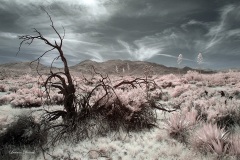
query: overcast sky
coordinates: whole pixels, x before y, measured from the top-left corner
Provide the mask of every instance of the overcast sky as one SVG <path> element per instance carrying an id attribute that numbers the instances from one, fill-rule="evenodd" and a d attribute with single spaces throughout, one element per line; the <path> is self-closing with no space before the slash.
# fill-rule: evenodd
<path id="1" fill-rule="evenodd" d="M 239 0 L 42 0 L 0 0 L 0 63 L 23 61 L 30 61 L 35 59 L 45 51 L 51 48 L 40 42 L 36 41 L 31 46 L 25 45 L 23 46 L 20 53 L 16 56 L 20 42 L 18 35 L 30 34 L 34 35 L 33 28 L 37 29 L 47 38 L 52 41 L 57 40 L 57 36 L 50 26 L 50 21 L 48 16 L 40 7 L 44 7 L 50 14 L 58 31 L 63 34 L 62 26 L 64 26 L 66 33 L 63 46 L 64 52 L 71 66 L 84 60 L 89 59 L 96 61 L 104 61 L 112 59 L 121 59 L 147 61 L 154 62 L 168 66 L 177 66 L 177 56 L 182 53 L 184 59 L 180 66 L 198 67 L 197 60 L 197 54 L 202 53 L 204 62 L 202 68 L 220 69 L 229 68 L 240 68 L 240 4 Z M 56 55 L 55 51 L 42 58 L 41 64 L 49 64 Z"/>

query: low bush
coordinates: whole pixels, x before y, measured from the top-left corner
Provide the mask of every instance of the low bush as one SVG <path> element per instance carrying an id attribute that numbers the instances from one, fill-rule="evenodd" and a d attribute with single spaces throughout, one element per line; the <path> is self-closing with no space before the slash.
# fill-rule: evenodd
<path id="1" fill-rule="evenodd" d="M 44 132 L 41 124 L 35 122 L 33 117 L 24 115 L 25 116 L 20 116 L 16 121 L 9 125 L 9 126 L 5 131 L 0 134 L 0 150 L 1 152 L 0 159 L 5 159 L 7 158 L 9 159 L 20 158 L 18 157 L 23 155 L 15 154 L 11 154 L 14 152 L 23 152 L 23 150 L 32 151 L 34 151 L 36 154 L 39 153 L 41 146 L 45 144 L 47 140 L 47 132 Z"/>
<path id="2" fill-rule="evenodd" d="M 186 111 L 181 113 L 177 112 L 173 113 L 170 117 L 166 122 L 166 128 L 170 136 L 171 137 L 185 143 L 186 142 L 187 134 L 188 129 L 197 123 L 197 111 L 195 110 L 191 110 L 193 111 Z"/>
<path id="3" fill-rule="evenodd" d="M 7 87 L 1 84 L 0 85 L 0 92 L 6 92 L 7 91 Z"/>
<path id="4" fill-rule="evenodd" d="M 239 133 L 233 133 L 235 134 L 231 135 L 230 140 L 230 145 L 231 143 L 230 150 L 231 151 L 229 151 L 231 155 L 234 155 L 238 157 L 239 159 L 240 157 L 240 137 Z"/>
<path id="5" fill-rule="evenodd" d="M 201 152 L 210 152 L 215 153 L 219 155 L 224 155 L 227 153 L 230 146 L 230 144 L 228 140 L 229 136 L 229 132 L 225 131 L 222 127 L 222 129 L 220 128 L 215 124 L 203 124 L 193 135 L 191 143 L 195 149 Z"/>

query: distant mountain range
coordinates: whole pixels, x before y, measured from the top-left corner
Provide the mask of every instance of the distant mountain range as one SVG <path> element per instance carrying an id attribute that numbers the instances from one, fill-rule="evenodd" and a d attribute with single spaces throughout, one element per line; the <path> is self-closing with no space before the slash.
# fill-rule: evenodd
<path id="1" fill-rule="evenodd" d="M 124 71 L 124 74 L 135 75 L 141 75 L 143 74 L 146 67 L 147 66 L 151 66 L 151 71 L 152 69 L 153 74 L 160 74 L 160 75 L 173 73 L 174 74 L 181 72 L 179 73 L 187 73 L 187 71 L 192 70 L 196 70 L 188 67 L 186 67 L 179 69 L 175 67 L 167 67 L 163 65 L 144 61 L 139 61 L 119 60 L 111 60 L 104 62 L 97 62 L 89 60 L 87 60 L 75 65 L 70 67 L 70 69 L 74 71 L 79 72 L 88 73 L 91 68 L 91 66 L 95 66 L 94 67 L 97 71 L 102 72 L 109 74 L 123 74 Z M 203 70 L 200 72 L 205 73 L 212 73 L 215 71 L 207 71 Z"/>
<path id="2" fill-rule="evenodd" d="M 97 62 L 89 60 L 87 60 L 80 62 L 80 63 L 70 67 L 70 71 L 73 72 L 88 74 L 92 67 L 93 66 L 98 72 L 110 74 L 119 74 L 136 75 L 140 75 L 144 74 L 144 69 L 145 71 L 146 66 L 151 66 L 151 70 L 153 74 L 158 74 L 160 75 L 173 73 L 174 74 L 181 73 L 185 73 L 190 70 L 197 70 L 187 67 L 186 67 L 179 69 L 175 67 L 167 67 L 163 65 L 144 61 L 140 61 L 118 60 L 111 60 L 103 62 Z M 37 74 L 36 70 L 37 66 L 37 63 L 35 62 L 30 65 L 30 62 L 19 62 L 17 63 L 12 63 L 0 64 L 0 75 L 3 74 L 10 74 L 14 75 L 25 74 Z M 40 73 L 49 73 L 49 69 L 50 67 L 39 64 L 38 67 Z M 201 70 L 201 73 L 214 73 L 214 71 L 211 71 Z M 57 71 L 61 70 L 61 68 L 53 68 L 53 71 Z"/>

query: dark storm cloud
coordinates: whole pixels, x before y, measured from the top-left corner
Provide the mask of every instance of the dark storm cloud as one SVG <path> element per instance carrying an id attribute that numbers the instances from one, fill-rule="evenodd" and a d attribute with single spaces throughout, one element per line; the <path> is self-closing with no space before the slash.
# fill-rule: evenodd
<path id="1" fill-rule="evenodd" d="M 10 1 L 4 0 L 0 0 L 0 63 L 15 61 L 22 61 L 33 60 L 48 48 L 44 43 L 36 42 L 32 45 L 23 47 L 21 52 L 16 58 L 16 53 L 20 42 L 17 38 L 18 35 L 27 34 L 33 34 L 32 28 L 37 28 L 45 36 L 53 42 L 58 37 L 51 28 L 49 19 L 45 12 L 40 9 L 44 7 L 51 15 L 55 25 L 59 32 L 63 34 L 62 26 L 64 26 L 66 33 L 63 49 L 71 65 L 78 63 L 83 60 L 90 59 L 97 61 L 103 61 L 113 59 L 146 60 L 170 66 L 177 66 L 176 61 L 179 54 L 183 55 L 184 59 L 182 66 L 189 65 L 187 66 L 196 67 L 196 57 L 200 51 L 203 55 L 205 68 L 213 68 L 240 67 L 236 60 L 240 59 L 239 47 L 240 37 L 240 3 L 236 0 L 186 0 L 182 1 L 176 0 L 85 0 L 78 1 L 72 0 L 67 1 L 61 0 L 48 0 L 44 1 L 30 0 L 21 1 L 15 0 Z M 46 64 L 50 64 L 50 60 L 55 57 L 56 52 L 54 52 L 42 59 L 42 63 Z"/>

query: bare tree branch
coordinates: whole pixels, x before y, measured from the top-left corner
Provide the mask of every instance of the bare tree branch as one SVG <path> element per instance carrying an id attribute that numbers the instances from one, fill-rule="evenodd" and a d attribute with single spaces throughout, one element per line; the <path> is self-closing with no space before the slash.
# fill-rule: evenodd
<path id="1" fill-rule="evenodd" d="M 24 42 L 25 43 L 29 45 L 30 45 L 36 40 L 41 41 L 48 45 L 52 48 L 46 51 L 36 59 L 31 62 L 32 65 L 32 63 L 37 61 L 37 71 L 40 76 L 38 69 L 41 58 L 45 56 L 48 53 L 56 49 L 57 50 L 59 55 L 53 59 L 50 69 L 50 74 L 46 80 L 43 86 L 45 87 L 45 91 L 47 95 L 47 99 L 51 100 L 50 99 L 50 91 L 52 87 L 60 90 L 60 93 L 62 93 L 64 98 L 64 108 L 67 112 L 69 118 L 71 118 L 76 112 L 74 111 L 76 111 L 74 103 L 75 95 L 75 88 L 69 69 L 68 64 L 62 49 L 63 40 L 65 36 L 65 30 L 63 26 L 62 27 L 64 31 L 64 34 L 62 38 L 61 36 L 55 27 L 52 18 L 48 12 L 43 8 L 41 9 L 46 13 L 49 18 L 51 23 L 51 27 L 58 36 L 59 40 L 60 40 L 60 44 L 59 45 L 55 39 L 54 43 L 50 42 L 40 31 L 35 28 L 33 28 L 33 29 L 36 34 L 35 36 L 31 35 L 27 35 L 19 36 L 20 41 L 21 40 L 17 54 L 19 53 Z M 64 65 L 64 72 L 61 72 L 53 73 L 52 68 L 54 61 L 58 59 L 59 58 L 60 58 Z M 60 82 L 62 84 L 52 83 L 52 78 L 57 78 Z M 65 79 L 66 77 L 67 81 Z"/>

